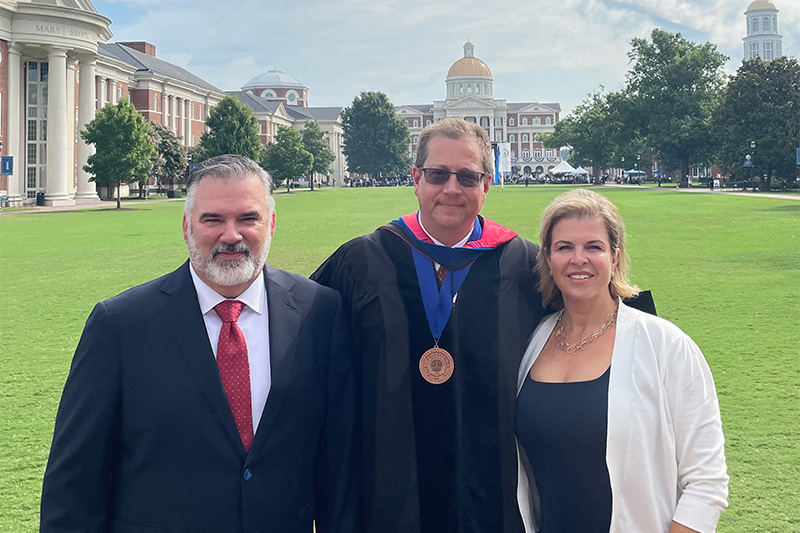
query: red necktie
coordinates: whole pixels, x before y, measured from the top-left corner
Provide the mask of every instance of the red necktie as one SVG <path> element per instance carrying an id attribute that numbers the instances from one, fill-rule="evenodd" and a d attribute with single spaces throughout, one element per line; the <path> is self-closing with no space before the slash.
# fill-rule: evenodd
<path id="1" fill-rule="evenodd" d="M 253 438 L 253 429 L 251 399 L 250 377 L 247 347 L 244 335 L 237 322 L 244 305 L 240 300 L 224 300 L 215 306 L 215 310 L 223 322 L 218 341 L 217 352 L 217 361 L 223 386 L 245 450 L 249 451 Z"/>

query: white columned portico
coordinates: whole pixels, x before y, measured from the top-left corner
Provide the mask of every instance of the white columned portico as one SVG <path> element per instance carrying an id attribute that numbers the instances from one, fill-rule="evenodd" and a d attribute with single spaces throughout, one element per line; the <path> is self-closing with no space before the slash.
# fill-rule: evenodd
<path id="1" fill-rule="evenodd" d="M 78 126 L 79 131 L 84 130 L 87 124 L 94 118 L 95 112 L 96 85 L 95 81 L 96 57 L 81 57 L 79 67 L 79 93 Z M 100 201 L 94 182 L 89 181 L 90 175 L 82 169 L 89 156 L 95 152 L 94 144 L 88 144 L 81 138 L 77 138 L 77 157 L 78 162 L 76 204 L 83 204 L 96 203 Z"/>
<path id="2" fill-rule="evenodd" d="M 184 128 L 185 132 L 184 139 L 184 146 L 188 147 L 190 146 L 191 128 L 192 115 L 191 110 L 191 103 L 187 98 L 185 101 L 185 109 L 184 113 L 185 117 L 185 123 Z"/>
<path id="3" fill-rule="evenodd" d="M 69 167 L 67 145 L 68 141 L 67 128 L 67 49 L 58 47 L 51 47 L 48 52 L 49 74 L 47 110 L 48 114 L 47 131 L 47 145 L 48 161 L 45 190 L 45 205 L 54 206 L 75 204 L 67 194 L 67 179 Z"/>
<path id="4" fill-rule="evenodd" d="M 14 172 L 8 176 L 7 189 L 9 206 L 21 206 L 24 200 L 20 193 L 24 188 L 24 161 L 22 160 L 21 129 L 22 122 L 20 112 L 20 99 L 19 95 L 23 94 L 20 76 L 21 70 L 21 47 L 16 43 L 11 42 L 8 47 L 8 77 L 10 96 L 7 100 L 8 104 L 7 149 L 7 154 L 14 157 Z"/>

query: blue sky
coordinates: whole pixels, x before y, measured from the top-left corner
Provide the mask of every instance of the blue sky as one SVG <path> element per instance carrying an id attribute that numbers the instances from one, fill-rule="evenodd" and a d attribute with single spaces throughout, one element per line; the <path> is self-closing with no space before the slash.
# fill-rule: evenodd
<path id="1" fill-rule="evenodd" d="M 182 66 L 223 90 L 237 90 L 254 76 L 276 67 L 296 77 L 310 88 L 309 99 L 312 106 L 347 106 L 361 90 L 382 90 L 396 104 L 425 104 L 445 98 L 444 79 L 449 66 L 463 55 L 462 47 L 467 38 L 475 44 L 475 55 L 486 62 L 493 72 L 495 97 L 512 101 L 560 102 L 566 113 L 601 85 L 614 91 L 624 84 L 631 38 L 648 36 L 654 27 L 681 34 L 696 42 L 710 41 L 731 58 L 727 69 L 733 73 L 741 62 L 747 0 L 566 0 L 559 2 L 540 0 L 511 0 L 440 2 L 425 0 L 229 0 L 94 0 L 95 9 L 112 19 L 113 40 L 146 40 L 156 45 L 158 57 Z M 779 26 L 785 55 L 797 57 L 800 49 L 800 0 L 773 0 L 779 10 Z"/>

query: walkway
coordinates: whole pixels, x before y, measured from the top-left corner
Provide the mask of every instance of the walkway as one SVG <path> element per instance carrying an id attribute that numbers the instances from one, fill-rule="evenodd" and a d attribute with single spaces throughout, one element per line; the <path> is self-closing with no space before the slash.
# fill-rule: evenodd
<path id="1" fill-rule="evenodd" d="M 82 210 L 100 210 L 98 209 L 108 210 L 116 208 L 116 199 L 109 201 L 102 201 L 96 204 L 86 204 L 62 206 L 39 206 L 17 211 L 10 211 L 4 208 L 0 212 L 0 216 L 9 215 L 22 214 Z M 160 198 L 162 199 L 126 201 L 121 201 L 121 208 L 140 208 L 153 203 L 168 202 L 182 202 L 184 199 L 172 199 Z"/>

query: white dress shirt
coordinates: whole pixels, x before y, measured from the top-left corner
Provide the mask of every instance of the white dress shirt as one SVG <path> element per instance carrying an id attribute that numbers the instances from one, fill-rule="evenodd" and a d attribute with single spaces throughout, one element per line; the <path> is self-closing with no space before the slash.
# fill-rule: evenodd
<path id="1" fill-rule="evenodd" d="M 269 340 L 268 307 L 263 270 L 260 274 L 242 294 L 235 298 L 245 304 L 237 322 L 245 337 L 249 361 L 253 430 L 255 434 L 267 400 L 271 384 L 271 374 Z M 201 280 L 190 263 L 190 269 L 211 347 L 216 358 L 218 340 L 222 325 L 222 321 L 213 308 L 226 298 L 216 292 Z"/>

